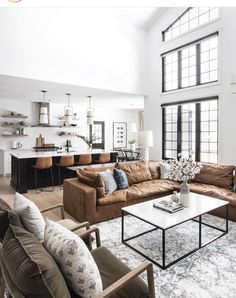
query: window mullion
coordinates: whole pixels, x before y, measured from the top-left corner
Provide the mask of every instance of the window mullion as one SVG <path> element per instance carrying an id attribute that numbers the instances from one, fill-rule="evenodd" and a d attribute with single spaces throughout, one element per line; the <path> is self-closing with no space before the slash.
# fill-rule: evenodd
<path id="1" fill-rule="evenodd" d="M 195 136 L 196 134 L 195 147 L 195 157 L 196 161 L 200 161 L 200 154 L 201 138 L 201 114 L 200 103 L 196 103 L 196 129 Z"/>
<path id="2" fill-rule="evenodd" d="M 165 89 L 165 57 L 162 57 L 162 92 L 163 92 L 167 91 Z"/>
<path id="3" fill-rule="evenodd" d="M 165 112 L 165 108 L 162 108 L 162 137 L 163 135 L 162 140 L 162 156 L 164 160 L 166 158 L 165 154 L 166 140 L 166 127 L 165 123 L 166 125 Z"/>
<path id="4" fill-rule="evenodd" d="M 177 127 L 177 157 L 180 152 L 181 154 L 182 149 L 182 109 L 181 105 L 178 106 L 178 110 Z"/>
<path id="5" fill-rule="evenodd" d="M 200 52 L 200 43 L 196 44 L 196 85 L 200 85 L 201 84 L 200 77 L 200 72 L 201 62 L 200 58 L 201 60 L 200 55 L 201 57 Z"/>
<path id="6" fill-rule="evenodd" d="M 180 51 L 178 51 L 178 67 L 177 65 L 178 69 L 178 89 L 181 89 L 182 87 L 182 76 L 181 67 L 182 69 L 181 64 L 181 60 L 182 52 Z"/>

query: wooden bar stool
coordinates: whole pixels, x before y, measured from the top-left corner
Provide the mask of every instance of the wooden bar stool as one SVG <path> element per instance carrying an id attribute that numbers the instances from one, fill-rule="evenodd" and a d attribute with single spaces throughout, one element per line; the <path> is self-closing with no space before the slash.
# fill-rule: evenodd
<path id="1" fill-rule="evenodd" d="M 98 159 L 96 160 L 95 158 L 94 162 L 96 163 L 100 163 L 101 164 L 106 163 L 110 161 L 111 157 L 110 153 L 100 153 Z"/>
<path id="2" fill-rule="evenodd" d="M 63 184 L 61 180 L 61 168 L 63 168 L 70 167 L 74 165 L 74 157 L 73 155 L 69 155 L 67 156 L 61 156 L 60 158 L 60 162 L 55 164 L 58 168 L 58 172 L 59 184 L 61 190 L 63 186 Z"/>
<path id="3" fill-rule="evenodd" d="M 47 191 L 51 192 L 54 191 L 54 182 L 52 170 L 53 163 L 52 162 L 52 157 L 39 157 L 38 159 L 37 157 L 36 163 L 32 166 L 35 170 L 35 190 L 36 194 L 37 194 L 43 191 Z M 41 189 L 43 188 L 38 189 L 37 184 L 38 183 L 37 178 L 37 171 L 40 170 L 47 170 L 48 168 L 51 177 L 52 189 L 53 190 L 47 190 Z"/>
<path id="4" fill-rule="evenodd" d="M 79 155 L 78 161 L 75 161 L 75 164 L 78 165 L 87 165 L 92 163 L 92 155 L 90 154 L 83 154 Z"/>

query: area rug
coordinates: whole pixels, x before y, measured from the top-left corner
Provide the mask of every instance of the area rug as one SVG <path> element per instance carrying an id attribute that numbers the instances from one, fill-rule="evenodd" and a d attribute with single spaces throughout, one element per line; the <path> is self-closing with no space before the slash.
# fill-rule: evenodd
<path id="1" fill-rule="evenodd" d="M 219 298 L 223 297 L 236 298 L 236 223 L 229 221 L 229 233 L 182 260 L 166 270 L 162 270 L 154 264 L 156 297 L 161 298 L 174 298 L 178 297 L 185 298 Z M 100 229 L 102 245 L 108 248 L 121 260 L 132 269 L 145 259 L 133 250 L 125 245 L 121 241 L 121 218 L 110 220 L 96 225 Z M 194 248 L 198 247 L 198 224 L 192 220 L 166 232 L 166 243 L 167 263 Z M 131 244 L 140 250 L 160 261 L 161 249 L 161 235 L 160 230 L 155 231 L 130 241 Z M 125 238 L 136 235 L 144 231 L 149 230 L 153 227 L 131 216 L 125 216 Z M 203 243 L 217 236 L 221 233 L 204 225 L 202 234 L 203 236 Z M 217 217 L 209 215 L 205 215 L 203 220 L 216 226 L 224 228 L 225 221 Z M 146 275 L 143 273 L 142 278 L 146 279 Z"/>

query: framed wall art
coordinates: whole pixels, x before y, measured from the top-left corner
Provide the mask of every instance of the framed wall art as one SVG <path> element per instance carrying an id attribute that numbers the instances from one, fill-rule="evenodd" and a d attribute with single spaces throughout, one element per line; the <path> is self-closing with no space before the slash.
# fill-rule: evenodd
<path id="1" fill-rule="evenodd" d="M 127 146 L 127 123 L 125 122 L 113 122 L 113 148 L 126 148 Z"/>

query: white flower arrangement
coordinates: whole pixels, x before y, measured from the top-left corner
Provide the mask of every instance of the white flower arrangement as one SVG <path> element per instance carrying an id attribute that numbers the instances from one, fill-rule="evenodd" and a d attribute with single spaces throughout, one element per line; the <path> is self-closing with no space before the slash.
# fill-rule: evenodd
<path id="1" fill-rule="evenodd" d="M 168 178 L 177 181 L 186 181 L 194 179 L 195 175 L 199 173 L 202 167 L 201 163 L 194 161 L 192 157 L 192 155 L 190 152 L 189 157 L 185 158 L 183 158 L 181 154 L 177 155 L 180 157 L 179 160 L 170 160 L 166 162 L 171 165 L 170 166 L 170 173 L 168 174 Z"/>

